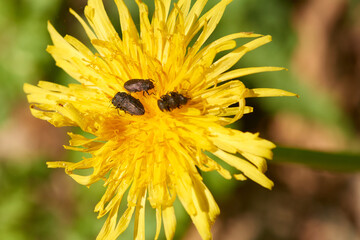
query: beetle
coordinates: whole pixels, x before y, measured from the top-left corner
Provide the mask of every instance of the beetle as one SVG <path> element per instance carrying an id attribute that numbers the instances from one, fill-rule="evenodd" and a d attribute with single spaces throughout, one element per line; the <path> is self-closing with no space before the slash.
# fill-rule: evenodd
<path id="1" fill-rule="evenodd" d="M 124 83 L 124 87 L 127 91 L 132 92 L 139 92 L 143 91 L 147 93 L 149 95 L 148 91 L 154 88 L 154 85 L 151 79 L 131 79 Z"/>
<path id="2" fill-rule="evenodd" d="M 170 111 L 176 108 L 180 108 L 180 106 L 185 105 L 188 101 L 190 99 L 180 94 L 174 91 L 172 92 L 170 92 L 160 97 L 160 98 L 157 102 L 159 109 L 162 111 L 167 110 L 165 111 Z"/>
<path id="3" fill-rule="evenodd" d="M 145 112 L 144 107 L 141 102 L 137 99 L 133 97 L 129 94 L 125 92 L 119 92 L 113 97 L 112 102 L 113 106 L 114 105 L 116 109 L 120 109 L 131 114 L 132 115 L 144 115 Z"/>

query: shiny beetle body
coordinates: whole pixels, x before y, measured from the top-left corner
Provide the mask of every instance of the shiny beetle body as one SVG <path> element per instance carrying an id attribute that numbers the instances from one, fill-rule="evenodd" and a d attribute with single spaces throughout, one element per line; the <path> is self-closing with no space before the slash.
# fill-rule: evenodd
<path id="1" fill-rule="evenodd" d="M 154 85 L 151 79 L 131 79 L 124 83 L 124 87 L 127 91 L 132 92 L 139 92 L 143 91 L 147 93 L 149 95 L 148 91 L 154 88 Z"/>
<path id="2" fill-rule="evenodd" d="M 180 106 L 185 105 L 188 101 L 190 99 L 176 92 L 170 92 L 166 94 L 160 97 L 161 98 L 157 101 L 159 109 L 162 111 L 170 111 L 176 108 L 180 108 Z"/>
<path id="3" fill-rule="evenodd" d="M 112 100 L 112 104 L 118 109 L 120 109 L 132 115 L 144 115 L 145 112 L 144 107 L 141 102 L 137 99 L 131 96 L 131 95 L 124 92 L 118 92 L 114 97 Z"/>

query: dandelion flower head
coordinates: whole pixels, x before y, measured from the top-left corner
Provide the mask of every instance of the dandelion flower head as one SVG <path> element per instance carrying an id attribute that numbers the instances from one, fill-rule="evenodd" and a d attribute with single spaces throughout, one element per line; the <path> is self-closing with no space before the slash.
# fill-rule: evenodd
<path id="1" fill-rule="evenodd" d="M 272 189 L 273 182 L 264 175 L 266 168 L 266 159 L 271 159 L 274 144 L 251 133 L 224 127 L 252 111 L 252 107 L 246 106 L 246 98 L 273 96 L 295 96 L 283 90 L 258 88 L 249 90 L 238 78 L 245 75 L 261 72 L 283 70 L 277 67 L 254 67 L 229 70 L 245 54 L 271 41 L 271 37 L 258 34 L 241 32 L 226 36 L 208 44 L 204 44 L 216 27 L 231 0 L 221 0 L 207 12 L 202 13 L 207 0 L 180 0 L 172 5 L 171 0 L 154 0 L 155 9 L 150 21 L 147 5 L 140 0 L 135 0 L 139 9 L 139 30 L 135 24 L 123 0 L 114 0 L 119 13 L 121 32 L 117 32 L 107 16 L 102 0 L 89 0 L 85 10 L 85 19 L 70 10 L 83 27 L 94 49 L 90 50 L 87 46 L 72 36 L 61 36 L 49 22 L 48 27 L 53 44 L 46 49 L 53 56 L 57 65 L 78 82 L 67 86 L 41 81 L 35 86 L 24 84 L 24 90 L 28 95 L 31 111 L 34 116 L 47 121 L 57 127 L 76 126 L 94 137 L 86 137 L 80 134 L 68 133 L 71 139 L 66 149 L 88 153 L 92 156 L 76 162 L 47 162 L 49 168 L 61 168 L 78 183 L 89 186 L 98 181 L 104 181 L 105 193 L 95 208 L 99 218 L 108 215 L 97 239 L 116 239 L 129 225 L 131 218 L 135 217 L 134 239 L 145 239 L 145 204 L 147 199 L 156 212 L 156 240 L 163 225 L 166 239 L 172 239 L 175 232 L 176 220 L 173 202 L 178 198 L 203 239 L 211 239 L 210 228 L 220 211 L 212 195 L 203 182 L 199 171 L 216 171 L 226 179 L 234 178 L 240 180 L 251 179 L 266 188 Z M 110 102 L 118 92 L 125 92 L 140 101 L 145 113 L 136 115 L 114 107 Z M 151 79 L 155 87 L 147 92 L 129 92 L 123 86 L 130 79 Z M 172 93 L 183 96 L 188 100 L 186 104 L 163 111 L 157 103 L 164 96 Z M 239 171 L 233 175 L 209 156 L 215 156 Z M 250 38 L 246 44 L 237 47 L 235 39 Z M 126 201 L 126 209 L 120 212 L 120 203 Z M 216 59 L 217 53 L 228 51 L 225 55 Z M 81 173 L 85 169 L 93 170 L 87 175 Z"/>

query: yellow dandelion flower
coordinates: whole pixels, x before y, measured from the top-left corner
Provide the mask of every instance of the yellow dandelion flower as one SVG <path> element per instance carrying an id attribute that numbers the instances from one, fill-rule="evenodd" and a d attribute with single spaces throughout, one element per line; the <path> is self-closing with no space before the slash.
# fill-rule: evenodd
<path id="1" fill-rule="evenodd" d="M 243 55 L 271 41 L 271 36 L 241 32 L 223 37 L 205 46 L 204 44 L 214 30 L 231 0 L 222 0 L 208 11 L 202 15 L 206 0 L 198 0 L 191 5 L 191 0 L 180 0 L 171 7 L 171 0 L 155 0 L 155 10 L 150 22 L 148 7 L 140 0 L 136 0 L 139 9 L 140 27 L 139 32 L 123 0 L 115 0 L 120 19 L 121 33 L 116 32 L 105 11 L 102 0 L 89 0 L 85 10 L 86 22 L 75 11 L 69 10 L 80 22 L 97 53 L 94 53 L 73 36 L 62 37 L 49 22 L 48 27 L 54 45 L 48 47 L 47 51 L 53 56 L 57 64 L 79 83 L 64 86 L 40 80 L 37 87 L 25 83 L 24 90 L 28 95 L 31 111 L 34 116 L 47 121 L 57 127 L 76 126 L 95 137 L 89 138 L 69 132 L 70 144 L 64 148 L 92 154 L 90 158 L 85 158 L 78 162 L 47 162 L 49 168 L 64 168 L 66 173 L 79 183 L 88 186 L 100 180 L 105 182 L 106 192 L 95 208 L 99 218 L 109 214 L 97 239 L 116 239 L 128 226 L 133 215 L 135 215 L 135 239 L 145 239 L 145 204 L 147 199 L 156 211 L 156 240 L 163 224 L 167 240 L 173 238 L 176 224 L 173 202 L 178 198 L 191 218 L 202 238 L 211 239 L 210 228 L 219 212 L 219 208 L 198 171 L 216 171 L 228 180 L 233 176 L 204 152 L 219 158 L 239 171 L 233 178 L 240 180 L 251 179 L 266 188 L 272 189 L 273 182 L 264 175 L 266 168 L 266 159 L 271 159 L 274 144 L 254 134 L 223 127 L 241 118 L 244 114 L 252 112 L 252 108 L 246 105 L 245 99 L 250 97 L 291 96 L 295 94 L 276 89 L 248 89 L 236 78 L 253 73 L 283 70 L 277 67 L 261 67 L 245 68 L 228 71 Z M 148 91 L 128 92 L 124 87 L 124 83 L 131 79 L 147 79 L 154 85 Z M 241 38 L 255 38 L 244 45 L 237 47 L 235 40 Z M 126 195 L 127 209 L 118 216 L 120 204 Z M 231 50 L 227 54 L 215 61 L 216 54 Z M 92 173 L 88 175 L 80 174 L 82 169 L 91 169 Z M 134 80 L 140 88 L 145 86 L 140 80 Z M 124 95 L 117 96 L 118 91 Z"/>

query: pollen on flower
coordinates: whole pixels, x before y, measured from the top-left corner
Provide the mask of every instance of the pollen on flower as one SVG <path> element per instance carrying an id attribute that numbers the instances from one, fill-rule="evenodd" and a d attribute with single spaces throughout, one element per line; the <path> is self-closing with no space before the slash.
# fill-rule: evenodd
<path id="1" fill-rule="evenodd" d="M 250 179 L 271 190 L 273 182 L 265 176 L 266 159 L 271 159 L 274 144 L 254 134 L 224 127 L 252 111 L 252 107 L 246 106 L 246 97 L 295 96 L 291 93 L 277 89 L 249 89 L 237 78 L 254 73 L 284 70 L 278 67 L 254 67 L 228 70 L 247 53 L 271 41 L 271 37 L 245 32 L 228 35 L 208 44 L 204 45 L 219 22 L 230 0 L 221 0 L 207 12 L 202 13 L 207 1 L 198 0 L 191 4 L 191 0 L 182 0 L 173 5 L 170 0 L 155 0 L 155 9 L 150 21 L 148 7 L 142 1 L 136 0 L 139 10 L 140 32 L 137 28 L 123 0 L 115 0 L 120 19 L 121 34 L 116 32 L 105 11 L 102 0 L 89 0 L 85 10 L 86 21 L 75 12 L 70 10 L 83 27 L 94 48 L 95 53 L 74 37 L 67 35 L 63 38 L 49 22 L 48 27 L 53 44 L 47 48 L 59 66 L 78 82 L 66 86 L 40 81 L 36 87 L 25 83 L 24 90 L 27 94 L 31 112 L 36 117 L 47 121 L 57 127 L 68 126 L 78 126 L 82 131 L 92 134 L 94 138 L 88 138 L 79 134 L 69 133 L 70 141 L 66 149 L 88 153 L 92 156 L 75 162 L 47 162 L 48 168 L 64 168 L 66 173 L 81 185 L 89 186 L 98 181 L 103 181 L 106 192 L 95 207 L 99 218 L 108 215 L 97 239 L 115 239 L 129 226 L 131 218 L 135 217 L 134 239 L 145 239 L 145 204 L 147 199 L 156 212 L 156 240 L 163 225 L 166 239 L 172 239 L 175 233 L 176 221 L 173 203 L 178 197 L 203 239 L 211 239 L 210 228 L 220 211 L 212 195 L 203 182 L 199 171 L 216 171 L 226 179 L 231 179 L 232 174 L 214 159 L 219 159 L 238 170 L 233 176 L 236 180 Z M 132 79 L 152 79 L 151 94 L 143 94 L 146 88 L 138 81 L 130 90 L 125 84 Z M 235 39 L 250 38 L 249 42 L 241 46 L 236 46 Z M 92 169 L 91 174 L 85 175 L 76 170 Z M 120 204 L 125 201 L 127 205 L 126 211 L 120 212 Z M 230 51 L 215 61 L 217 54 L 224 51 Z"/>

